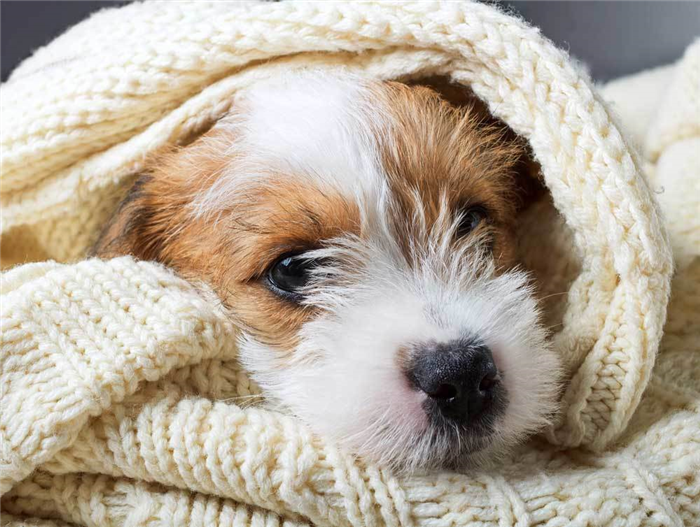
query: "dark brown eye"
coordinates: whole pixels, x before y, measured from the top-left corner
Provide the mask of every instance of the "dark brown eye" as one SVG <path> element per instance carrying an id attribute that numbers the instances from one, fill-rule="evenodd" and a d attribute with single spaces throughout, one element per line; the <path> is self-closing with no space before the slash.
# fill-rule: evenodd
<path id="1" fill-rule="evenodd" d="M 483 206 L 478 205 L 474 206 L 468 207 L 463 210 L 458 218 L 457 237 L 463 237 L 468 235 L 471 233 L 488 218 L 488 214 L 486 210 Z"/>
<path id="2" fill-rule="evenodd" d="M 268 271 L 267 280 L 273 292 L 285 298 L 295 301 L 300 301 L 302 297 L 301 291 L 308 285 L 311 276 L 311 272 L 319 263 L 313 259 L 306 258 L 301 254 L 287 254 L 278 259 Z"/>

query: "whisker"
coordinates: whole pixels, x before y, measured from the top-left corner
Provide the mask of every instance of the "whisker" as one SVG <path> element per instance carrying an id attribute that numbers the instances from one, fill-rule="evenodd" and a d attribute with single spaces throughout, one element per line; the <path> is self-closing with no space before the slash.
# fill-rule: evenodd
<path id="1" fill-rule="evenodd" d="M 229 403 L 233 403 L 239 406 L 241 402 L 244 403 L 254 403 L 261 400 L 265 399 L 264 395 L 260 394 L 252 394 L 248 395 L 245 395 L 229 397 L 230 398 L 221 399 L 220 402 Z"/>
<path id="2" fill-rule="evenodd" d="M 562 291 L 564 292 L 553 293 L 546 296 L 538 299 L 538 300 L 543 301 L 553 297 L 565 295 L 569 295 L 569 291 Z"/>

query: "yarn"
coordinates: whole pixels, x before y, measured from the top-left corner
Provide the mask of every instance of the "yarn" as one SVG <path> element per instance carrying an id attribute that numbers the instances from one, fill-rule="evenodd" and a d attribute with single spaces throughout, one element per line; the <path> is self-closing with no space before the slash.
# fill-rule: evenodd
<path id="1" fill-rule="evenodd" d="M 466 2 L 144 2 L 98 12 L 25 60 L 2 88 L 2 265 L 53 259 L 62 262 L 26 263 L 2 274 L 0 485 L 3 524 L 18 525 L 27 520 L 81 524 L 324 525 L 355 526 L 499 524 L 700 525 L 700 475 L 699 358 L 700 263 L 696 232 L 681 221 L 696 212 L 700 193 L 681 191 L 700 179 L 688 141 L 698 141 L 696 114 L 674 106 L 673 119 L 683 119 L 677 137 L 669 125 L 655 126 L 670 121 L 668 104 L 697 104 L 698 44 L 673 68 L 677 81 L 661 104 L 664 114 L 650 122 L 643 155 L 651 171 L 650 184 L 641 174 L 641 160 L 615 125 L 616 118 L 585 75 L 535 29 L 489 5 Z M 256 405 L 258 390 L 236 363 L 236 330 L 215 300 L 158 265 L 125 258 L 79 261 L 118 199 L 151 155 L 174 143 L 186 142 L 221 117 L 243 91 L 284 70 L 308 66 L 348 68 L 372 77 L 404 79 L 443 75 L 470 86 L 496 116 L 529 141 L 567 235 L 575 246 L 559 247 L 560 260 L 538 268 L 575 272 L 561 307 L 561 325 L 551 339 L 570 370 L 561 419 L 544 435 L 519 448 L 499 468 L 467 474 L 448 473 L 399 478 L 336 449 L 292 417 Z M 676 191 L 661 199 L 671 233 L 670 242 L 651 188 L 671 180 Z M 682 258 L 668 305 L 673 267 L 670 244 Z"/>

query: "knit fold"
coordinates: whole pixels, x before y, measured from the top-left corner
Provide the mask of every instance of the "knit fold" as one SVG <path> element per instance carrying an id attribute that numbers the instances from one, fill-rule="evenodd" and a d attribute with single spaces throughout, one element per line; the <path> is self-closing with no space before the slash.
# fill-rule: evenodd
<path id="1" fill-rule="evenodd" d="M 599 91 L 569 57 L 524 22 L 490 5 L 462 2 L 145 2 L 100 11 L 53 41 L 20 65 L 1 89 L 1 244 L 3 271 L 0 364 L 0 485 L 3 525 L 121 524 L 403 526 L 580 524 L 584 525 L 700 525 L 700 332 L 695 315 L 700 312 L 699 173 L 697 160 L 700 47 L 695 43 L 680 62 L 655 74 L 619 80 Z M 246 91 L 291 69 L 340 67 L 372 78 L 411 81 L 440 76 L 469 88 L 500 119 L 528 142 L 550 196 L 523 216 L 519 234 L 524 264 L 543 285 L 552 343 L 568 371 L 562 412 L 548 430 L 508 455 L 501 465 L 481 471 L 398 477 L 340 451 L 290 415 L 260 405 L 263 394 L 236 360 L 237 330 L 212 292 L 184 281 L 160 265 L 123 258 L 106 261 L 85 258 L 88 248 L 148 159 L 164 149 L 193 140 L 229 111 Z M 643 149 L 635 151 L 623 129 L 631 121 Z M 651 99 L 659 104 L 655 117 L 626 119 L 645 111 Z M 663 92 L 657 75 L 669 75 L 669 88 Z"/>

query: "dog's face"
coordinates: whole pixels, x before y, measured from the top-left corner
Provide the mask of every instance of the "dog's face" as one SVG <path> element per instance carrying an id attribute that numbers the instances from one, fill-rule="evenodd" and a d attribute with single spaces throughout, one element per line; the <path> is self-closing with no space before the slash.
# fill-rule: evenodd
<path id="1" fill-rule="evenodd" d="M 298 75 L 277 85 L 268 84 L 251 91 L 232 113 L 196 142 L 158 160 L 131 192 L 97 244 L 98 256 L 129 254 L 169 265 L 188 279 L 204 281 L 214 288 L 241 329 L 240 356 L 268 397 L 284 405 L 320 433 L 333 438 L 354 452 L 397 469 L 452 467 L 487 457 L 542 426 L 555 409 L 559 361 L 548 345 L 526 274 L 514 269 L 514 231 L 518 201 L 515 165 L 522 152 L 516 141 L 507 141 L 502 129 L 484 124 L 473 110 L 451 106 L 430 88 L 363 80 L 342 73 Z"/>

